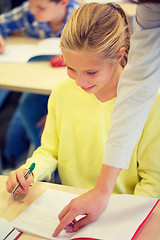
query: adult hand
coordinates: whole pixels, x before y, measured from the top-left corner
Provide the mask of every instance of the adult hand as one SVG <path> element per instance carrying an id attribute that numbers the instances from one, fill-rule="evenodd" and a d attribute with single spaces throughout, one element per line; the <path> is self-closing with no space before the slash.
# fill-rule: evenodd
<path id="1" fill-rule="evenodd" d="M 25 170 L 18 168 L 19 169 L 10 172 L 10 175 L 7 180 L 6 184 L 6 188 L 9 193 L 11 193 L 17 185 L 19 182 L 20 184 L 20 185 L 15 193 L 16 194 L 22 194 L 27 195 L 29 190 L 29 187 L 33 181 L 34 180 L 33 175 L 32 173 L 27 175 L 25 179 L 24 177 L 25 173 L 26 173 L 27 169 Z"/>
<path id="2" fill-rule="evenodd" d="M 4 39 L 0 36 L 0 54 L 3 54 L 4 52 L 5 47 L 5 43 Z"/>
<path id="3" fill-rule="evenodd" d="M 96 187 L 91 190 L 87 192 L 72 200 L 61 212 L 58 217 L 59 217 L 60 222 L 56 229 L 55 230 L 52 236 L 56 238 L 63 229 L 64 229 L 68 232 L 75 232 L 79 230 L 82 227 L 94 221 L 99 217 L 106 207 L 108 203 L 109 197 L 105 194 L 100 193 L 98 189 Z M 81 218 L 77 222 L 75 218 L 80 215 L 85 215 Z"/>
<path id="4" fill-rule="evenodd" d="M 106 207 L 110 198 L 117 178 L 121 171 L 121 169 L 109 166 L 103 164 L 101 172 L 99 177 L 96 183 L 96 186 L 91 190 L 72 200 L 61 212 L 58 217 L 59 217 L 60 222 L 56 229 L 55 230 L 52 236 L 54 237 L 58 236 L 60 232 L 64 229 L 69 232 L 77 231 L 82 227 L 96 220 L 102 213 Z M 80 215 L 85 215 L 80 220 L 76 221 L 76 217 Z"/>

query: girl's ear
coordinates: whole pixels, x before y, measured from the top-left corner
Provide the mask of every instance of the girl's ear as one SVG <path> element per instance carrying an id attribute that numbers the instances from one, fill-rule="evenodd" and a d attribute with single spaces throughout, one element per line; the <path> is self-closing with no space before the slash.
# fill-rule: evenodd
<path id="1" fill-rule="evenodd" d="M 117 59 L 116 59 L 118 63 L 120 62 L 124 55 L 125 51 L 125 47 L 122 47 L 119 51 L 117 57 Z"/>

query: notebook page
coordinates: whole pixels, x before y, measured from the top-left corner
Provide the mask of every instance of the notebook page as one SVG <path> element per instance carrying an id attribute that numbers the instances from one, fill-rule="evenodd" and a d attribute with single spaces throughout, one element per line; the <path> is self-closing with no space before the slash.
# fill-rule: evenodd
<path id="1" fill-rule="evenodd" d="M 0 62 L 5 63 L 26 63 L 35 50 L 35 45 L 29 44 L 19 44 L 21 45 L 15 44 L 5 45 L 5 52 L 2 54 L 0 54 Z"/>
<path id="2" fill-rule="evenodd" d="M 48 39 L 41 40 L 38 44 L 33 55 L 33 56 L 44 55 L 59 55 L 63 53 L 61 53 L 60 42 L 60 38 L 46 38 Z"/>
<path id="3" fill-rule="evenodd" d="M 58 217 L 58 215 L 63 208 L 65 206 L 69 203 L 71 199 L 75 198 L 77 195 L 64 192 L 51 189 L 49 189 L 44 193 L 36 200 L 23 212 L 16 219 L 12 221 L 12 225 L 17 229 L 22 231 L 26 233 L 29 233 L 34 235 L 43 237 L 49 239 L 54 239 L 52 235 L 59 222 Z M 64 230 L 59 236 L 57 239 L 59 240 L 63 239 L 68 240 L 73 236 L 73 233 L 66 233 Z"/>
<path id="4" fill-rule="evenodd" d="M 86 237 L 91 238 L 103 239 L 112 240 L 117 240 L 121 239 L 126 240 L 132 239 L 133 236 L 139 226 L 147 216 L 152 209 L 155 204 L 156 204 L 157 200 L 156 198 L 143 197 L 139 196 L 123 194 L 116 194 L 112 195 L 108 205 L 106 209 L 98 220 L 94 222 L 79 230 L 76 234 L 76 238 L 73 237 L 73 239 Z"/>
<path id="5" fill-rule="evenodd" d="M 35 57 L 38 57 L 36 58 L 37 62 L 39 60 L 38 56 L 48 56 L 61 55 L 60 42 L 60 38 L 48 38 L 40 41 L 39 42 L 37 45 L 33 44 L 10 44 L 5 46 L 5 50 L 3 54 L 0 54 L 0 62 L 5 63 L 26 63 L 30 60 Z"/>
<path id="6" fill-rule="evenodd" d="M 15 229 L 13 227 L 6 219 L 0 217 L 0 239 L 4 239 L 7 235 L 8 236 L 7 239 L 8 240 L 12 240 L 19 235 L 19 232 Z"/>
<path id="7" fill-rule="evenodd" d="M 117 240 L 121 239 L 126 240 L 131 239 L 134 234 L 139 226 L 147 216 L 150 211 L 157 201 L 157 199 L 138 196 L 133 195 L 117 194 L 111 195 L 111 197 L 108 205 L 106 209 L 98 220 L 92 223 L 81 229 L 76 233 L 69 234 L 64 231 L 55 239 L 64 239 L 69 240 L 70 238 L 75 239 L 84 237 L 101 239 L 106 240 Z M 76 197 L 76 195 L 72 194 L 51 189 L 49 189 L 43 194 L 34 202 L 21 214 L 15 219 L 12 223 L 16 228 L 24 232 L 39 236 L 44 237 L 48 239 L 53 239 L 52 234 L 59 222 L 58 217 L 59 213 L 67 203 L 69 203 L 72 198 Z"/>

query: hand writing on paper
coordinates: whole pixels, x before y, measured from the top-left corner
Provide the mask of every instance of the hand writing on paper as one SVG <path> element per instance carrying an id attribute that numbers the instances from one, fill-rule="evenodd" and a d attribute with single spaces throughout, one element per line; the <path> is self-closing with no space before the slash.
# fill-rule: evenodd
<path id="1" fill-rule="evenodd" d="M 64 229 L 68 232 L 75 232 L 82 227 L 94 221 L 99 217 L 106 207 L 108 203 L 108 199 L 105 194 L 103 195 L 99 192 L 97 188 L 96 187 L 91 190 L 72 200 L 61 212 L 58 217 L 59 217 L 60 222 L 56 229 L 55 230 L 52 236 L 56 238 L 63 229 Z M 84 217 L 83 217 L 77 221 L 76 220 L 75 218 L 80 215 L 84 215 Z"/>
<path id="2" fill-rule="evenodd" d="M 0 54 L 4 53 L 5 43 L 4 39 L 0 36 Z"/>
<path id="3" fill-rule="evenodd" d="M 28 175 L 27 175 L 26 179 L 24 176 L 27 170 L 28 169 L 24 170 L 19 168 L 18 169 L 10 172 L 10 175 L 7 180 L 6 184 L 6 188 L 9 193 L 11 193 L 15 187 L 16 187 L 19 182 L 20 184 L 20 185 L 16 192 L 14 193 L 17 194 L 22 194 L 27 195 L 29 190 L 29 187 L 33 181 L 34 180 L 33 175 L 32 173 Z"/>

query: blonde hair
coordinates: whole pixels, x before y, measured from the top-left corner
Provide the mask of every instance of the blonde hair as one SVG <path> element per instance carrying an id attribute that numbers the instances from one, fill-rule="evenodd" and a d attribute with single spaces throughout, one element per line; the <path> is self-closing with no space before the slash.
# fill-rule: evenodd
<path id="1" fill-rule="evenodd" d="M 88 51 L 94 54 L 102 54 L 103 59 L 111 60 L 115 60 L 119 51 L 122 47 L 125 47 L 125 53 L 122 59 L 120 64 L 125 67 L 128 57 L 128 53 L 130 45 L 130 36 L 129 25 L 128 20 L 122 8 L 118 4 L 112 3 L 105 4 L 93 3 L 85 4 L 80 7 L 73 12 L 69 18 L 62 32 L 60 44 L 62 50 L 80 50 L 84 48 Z"/>

